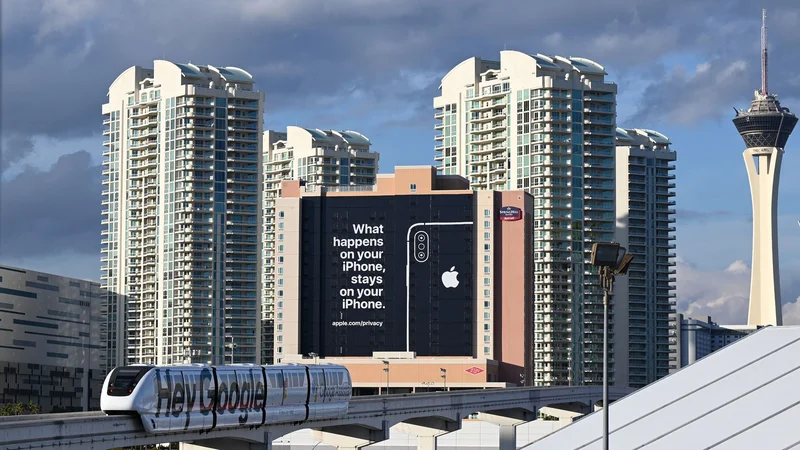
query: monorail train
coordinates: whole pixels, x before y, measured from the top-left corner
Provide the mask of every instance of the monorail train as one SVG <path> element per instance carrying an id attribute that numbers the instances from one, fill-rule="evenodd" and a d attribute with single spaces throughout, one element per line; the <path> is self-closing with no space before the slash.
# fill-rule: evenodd
<path id="1" fill-rule="evenodd" d="M 198 430 L 208 431 L 219 427 L 259 426 L 276 423 L 299 423 L 308 420 L 343 417 L 347 411 L 352 392 L 352 381 L 347 368 L 336 365 L 296 365 L 262 366 L 247 364 L 216 366 L 194 364 L 166 366 L 136 365 L 117 367 L 111 371 L 104 382 L 101 398 L 101 410 L 107 414 L 139 414 L 147 433 L 171 431 Z"/>

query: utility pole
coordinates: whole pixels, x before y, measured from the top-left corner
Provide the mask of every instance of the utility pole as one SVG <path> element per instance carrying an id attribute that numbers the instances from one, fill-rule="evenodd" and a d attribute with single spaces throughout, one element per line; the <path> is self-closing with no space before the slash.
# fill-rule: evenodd
<path id="1" fill-rule="evenodd" d="M 389 392 L 389 361 L 385 360 L 383 362 L 384 366 L 383 370 L 386 374 L 386 393 L 388 396 Z"/>

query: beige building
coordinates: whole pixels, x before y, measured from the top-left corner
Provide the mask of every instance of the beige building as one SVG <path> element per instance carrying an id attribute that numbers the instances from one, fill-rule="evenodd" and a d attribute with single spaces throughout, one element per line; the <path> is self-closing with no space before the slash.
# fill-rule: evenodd
<path id="1" fill-rule="evenodd" d="M 285 132 L 268 130 L 264 132 L 263 177 L 263 225 L 262 319 L 261 327 L 262 339 L 261 362 L 265 364 L 273 363 L 274 344 L 275 262 L 275 200 L 281 195 L 281 180 L 301 179 L 309 186 L 353 186 L 353 189 L 368 188 L 374 185 L 379 166 L 379 153 L 372 151 L 370 139 L 360 133 L 350 130 L 343 131 L 310 129 L 290 125 Z"/>
<path id="2" fill-rule="evenodd" d="M 453 388 L 467 388 L 533 384 L 534 314 L 543 333 L 561 325 L 553 324 L 551 309 L 533 310 L 533 197 L 523 191 L 473 191 L 464 177 L 437 174 L 435 168 L 428 166 L 397 167 L 394 174 L 381 174 L 371 188 L 310 186 L 297 181 L 283 181 L 282 196 L 276 200 L 276 222 L 283 235 L 276 248 L 276 362 L 313 358 L 342 364 L 350 368 L 358 393 L 382 392 L 388 383 L 392 392 Z M 339 267 L 356 262 L 339 257 L 339 249 L 328 245 L 354 238 L 350 227 L 359 228 L 369 224 L 379 236 L 382 256 L 370 261 L 358 259 L 364 266 L 379 261 L 380 285 L 387 292 L 374 295 L 387 309 L 353 312 L 340 297 L 354 277 L 369 277 L 369 267 L 353 272 L 342 271 Z M 411 250 L 412 238 L 415 247 L 424 236 L 428 248 Z M 455 271 L 458 277 L 447 278 Z"/>
<path id="3" fill-rule="evenodd" d="M 595 269 L 588 264 L 592 242 L 614 241 L 615 223 L 615 153 L 616 85 L 606 80 L 606 71 L 600 64 L 584 58 L 524 54 L 517 51 L 501 51 L 499 62 L 470 58 L 460 63 L 442 78 L 439 96 L 432 101 L 437 111 L 436 160 L 441 174 L 466 176 L 471 188 L 479 190 L 524 190 L 533 195 L 534 282 L 536 321 L 534 337 L 535 385 L 599 384 L 602 380 L 602 342 L 603 292 Z M 618 331 L 612 304 L 610 375 L 612 385 L 625 385 L 628 381 L 617 376 L 619 339 L 625 334 Z"/>
<path id="4" fill-rule="evenodd" d="M 112 341 L 109 362 L 111 367 L 127 363 L 257 363 L 261 345 L 258 329 L 259 316 L 261 247 L 258 237 L 262 219 L 259 213 L 264 94 L 255 90 L 252 76 L 240 68 L 204 66 L 155 60 L 153 68 L 132 67 L 121 73 L 108 89 L 108 101 L 103 107 L 105 135 L 103 195 L 102 280 L 109 293 L 109 336 Z"/>
<path id="5" fill-rule="evenodd" d="M 675 355 L 670 347 L 676 333 L 671 317 L 675 310 L 676 301 L 675 286 L 676 279 L 675 260 L 675 168 L 676 152 L 672 149 L 670 139 L 654 130 L 616 128 L 616 170 L 617 240 L 634 257 L 626 277 L 618 277 L 615 287 L 615 298 L 628 300 L 616 302 L 616 317 L 617 333 L 626 335 L 627 339 L 618 339 L 615 344 L 618 351 L 628 358 L 618 358 L 616 362 L 617 379 L 627 379 L 629 386 L 639 388 L 667 375 L 675 360 Z"/>

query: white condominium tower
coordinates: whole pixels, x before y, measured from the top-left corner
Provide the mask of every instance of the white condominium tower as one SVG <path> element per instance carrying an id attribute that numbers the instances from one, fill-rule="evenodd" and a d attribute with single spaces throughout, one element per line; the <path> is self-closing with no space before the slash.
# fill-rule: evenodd
<path id="1" fill-rule="evenodd" d="M 535 196 L 535 262 L 534 301 L 535 305 L 534 380 L 526 383 L 539 386 L 597 384 L 602 382 L 602 291 L 596 271 L 589 263 L 592 242 L 614 240 L 614 181 L 616 85 L 605 80 L 606 72 L 602 66 L 587 59 L 525 54 L 517 51 L 502 51 L 499 62 L 470 58 L 454 68 L 442 79 L 440 96 L 434 99 L 439 130 L 436 160 L 442 173 L 466 176 L 474 189 L 525 189 Z M 614 366 L 615 349 L 612 345 L 610 358 L 611 382 L 615 383 Z M 610 332 L 613 340 L 616 328 L 613 324 Z"/>
<path id="2" fill-rule="evenodd" d="M 109 292 L 109 328 L 113 331 L 111 366 L 128 363 L 257 363 L 260 350 L 258 327 L 260 254 L 260 164 L 264 94 L 253 89 L 253 77 L 240 68 L 179 64 L 157 59 L 152 69 L 136 66 L 125 70 L 111 85 L 102 111 L 105 116 L 102 279 Z"/>
<path id="3" fill-rule="evenodd" d="M 675 310 L 675 213 L 675 153 L 668 138 L 653 130 L 616 128 L 616 171 L 617 241 L 634 256 L 627 277 L 618 278 L 615 287 L 615 295 L 619 300 L 615 308 L 615 324 L 618 338 L 614 343 L 619 356 L 616 360 L 616 375 L 621 381 L 627 376 L 629 386 L 639 388 L 669 374 L 671 360 L 670 345 L 677 338 L 678 326 L 670 319 Z"/>
<path id="4" fill-rule="evenodd" d="M 261 361 L 265 364 L 272 364 L 280 356 L 281 345 L 274 346 L 274 327 L 275 301 L 280 302 L 283 294 L 282 287 L 275 282 L 275 274 L 283 271 L 282 263 L 283 235 L 280 228 L 276 229 L 275 199 L 281 195 L 281 180 L 300 179 L 305 182 L 308 190 L 318 186 L 336 187 L 342 190 L 357 190 L 375 184 L 380 154 L 371 150 L 371 141 L 359 132 L 347 130 L 343 131 L 312 129 L 288 126 L 286 132 L 264 131 L 263 178 L 263 257 L 262 350 Z"/>

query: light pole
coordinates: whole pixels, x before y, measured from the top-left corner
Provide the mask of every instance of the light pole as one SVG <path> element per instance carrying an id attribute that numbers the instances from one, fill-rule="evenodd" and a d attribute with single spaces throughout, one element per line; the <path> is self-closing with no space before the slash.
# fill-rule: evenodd
<path id="1" fill-rule="evenodd" d="M 384 367 L 383 370 L 386 374 L 386 393 L 388 396 L 389 392 L 389 361 L 385 360 L 383 360 Z"/>
<path id="2" fill-rule="evenodd" d="M 444 368 L 440 368 L 440 372 L 443 374 L 440 376 L 443 380 L 444 391 L 447 391 L 446 378 L 446 374 L 447 370 Z"/>
<path id="3" fill-rule="evenodd" d="M 308 352 L 308 356 L 314 359 L 314 365 L 317 365 L 317 359 L 319 355 L 318 354 L 314 352 L 310 352 L 309 354 Z"/>
<path id="4" fill-rule="evenodd" d="M 609 414 L 608 387 L 608 333 L 609 295 L 613 294 L 613 288 L 616 275 L 622 275 L 626 273 L 633 256 L 626 253 L 626 249 L 617 243 L 593 243 L 591 258 L 591 264 L 599 268 L 601 283 L 604 289 L 603 304 L 603 450 L 609 450 Z"/>

